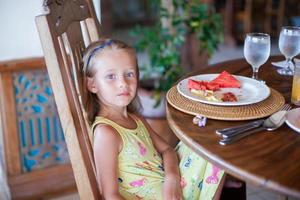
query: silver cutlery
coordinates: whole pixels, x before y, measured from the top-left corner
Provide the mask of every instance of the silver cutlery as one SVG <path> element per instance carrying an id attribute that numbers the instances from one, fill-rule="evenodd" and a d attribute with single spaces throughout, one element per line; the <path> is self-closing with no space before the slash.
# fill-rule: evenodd
<path id="1" fill-rule="evenodd" d="M 264 120 L 262 119 L 254 121 L 253 121 L 249 123 L 244 124 L 237 126 L 221 129 L 216 130 L 216 133 L 219 135 L 223 136 L 225 139 L 228 135 L 229 136 L 232 134 L 237 134 L 251 129 L 256 128 L 262 124 Z"/>
<path id="2" fill-rule="evenodd" d="M 259 126 L 254 128 L 250 128 L 248 127 L 247 131 L 242 133 L 240 128 L 236 130 L 238 131 L 234 132 L 230 132 L 230 134 L 225 134 L 224 137 L 222 133 L 222 136 L 225 138 L 221 140 L 220 140 L 219 144 L 224 145 L 230 144 L 243 138 L 252 134 L 263 130 L 272 131 L 278 128 L 283 124 L 286 119 L 286 112 L 291 109 L 291 106 L 287 104 L 282 108 L 282 110 L 277 112 L 273 114 L 268 118 L 264 120 L 263 121 Z"/>
<path id="3" fill-rule="evenodd" d="M 227 138 L 232 137 L 236 135 L 240 134 L 244 132 L 249 131 L 256 128 L 260 127 L 264 122 L 266 120 L 262 119 L 260 120 L 258 120 L 253 122 L 249 125 L 245 126 L 241 128 L 235 129 L 231 129 L 231 131 L 226 131 L 221 133 L 221 135 L 223 138 Z"/>
<path id="4" fill-rule="evenodd" d="M 227 128 L 215 130 L 218 135 L 222 135 L 225 138 L 227 138 L 227 136 L 232 136 L 237 134 L 240 133 L 253 129 L 258 127 L 263 124 L 264 119 L 259 119 L 261 120 L 252 121 L 252 122 L 240 125 Z M 291 109 L 291 106 L 289 104 L 285 104 L 280 110 L 281 111 L 286 111 Z M 273 115 L 276 114 L 275 112 Z"/>

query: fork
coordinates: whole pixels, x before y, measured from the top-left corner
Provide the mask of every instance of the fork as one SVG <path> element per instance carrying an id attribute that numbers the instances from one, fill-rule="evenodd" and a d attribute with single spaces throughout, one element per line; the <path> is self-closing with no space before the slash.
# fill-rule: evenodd
<path id="1" fill-rule="evenodd" d="M 286 118 L 285 116 L 287 111 L 291 109 L 291 107 L 292 106 L 288 105 L 283 108 L 283 109 L 271 115 L 269 118 L 265 119 L 261 126 L 241 134 L 233 134 L 223 139 L 219 142 L 219 144 L 224 145 L 232 143 L 241 139 L 247 136 L 252 134 L 263 130 L 272 131 L 280 127 L 284 122 Z"/>
<path id="2" fill-rule="evenodd" d="M 232 137 L 233 136 L 259 127 L 263 124 L 264 120 L 260 119 L 249 123 L 237 126 L 223 129 L 216 130 L 216 133 L 220 135 L 224 138 Z M 275 113 L 282 111 L 287 111 L 291 109 L 291 106 L 288 104 L 284 104 L 280 110 Z"/>

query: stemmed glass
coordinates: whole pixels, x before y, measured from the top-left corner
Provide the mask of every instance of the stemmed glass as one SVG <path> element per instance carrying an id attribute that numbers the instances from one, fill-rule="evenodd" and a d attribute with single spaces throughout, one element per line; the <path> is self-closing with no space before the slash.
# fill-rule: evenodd
<path id="1" fill-rule="evenodd" d="M 258 71 L 260 66 L 266 62 L 270 54 L 270 37 L 268 34 L 262 33 L 248 33 L 246 36 L 244 44 L 244 55 L 248 63 L 252 66 L 253 70 L 252 78 L 256 79 L 256 80 L 260 81 L 258 78 Z"/>
<path id="2" fill-rule="evenodd" d="M 300 53 L 300 27 L 287 26 L 283 27 L 282 27 L 279 38 L 279 48 L 281 53 L 285 56 L 286 60 L 286 62 L 285 67 L 277 70 L 279 74 L 284 75 L 293 75 L 294 73 L 294 65 L 292 61 L 293 57 Z"/>

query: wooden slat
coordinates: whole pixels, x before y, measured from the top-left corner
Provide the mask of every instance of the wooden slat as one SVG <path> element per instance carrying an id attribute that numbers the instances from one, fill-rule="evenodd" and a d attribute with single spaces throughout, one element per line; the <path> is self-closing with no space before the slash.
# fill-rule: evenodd
<path id="1" fill-rule="evenodd" d="M 5 72 L 13 72 L 26 70 L 26 71 L 30 70 L 41 69 L 45 69 L 46 67 L 44 59 L 40 57 L 36 58 L 22 59 L 19 60 L 5 61 L 0 62 L 0 73 Z"/>
<path id="2" fill-rule="evenodd" d="M 4 139 L 5 158 L 7 167 L 7 171 L 9 176 L 13 175 L 17 175 L 21 173 L 21 164 L 19 144 L 19 139 L 18 135 L 16 109 L 14 94 L 13 79 L 11 72 L 4 72 L 0 74 L 0 104 L 2 125 L 3 141 Z"/>
<path id="3" fill-rule="evenodd" d="M 91 30 L 95 28 L 97 29 L 97 34 L 96 32 L 97 38 L 98 38 L 100 34 L 100 29 L 101 17 L 101 13 L 100 16 L 100 24 L 98 20 L 96 20 L 97 18 L 94 6 L 93 1 L 89 0 L 87 0 L 87 4 L 89 9 L 90 15 L 91 13 L 91 18 L 86 19 L 86 20 L 91 21 L 93 21 L 93 25 L 94 23 L 93 27 L 92 27 L 88 30 Z"/>
<path id="4" fill-rule="evenodd" d="M 81 91 L 81 87 L 80 85 L 82 80 L 81 77 L 81 67 L 83 52 L 85 48 L 84 43 L 84 39 L 82 35 L 80 22 L 76 22 L 69 26 L 68 31 L 62 36 L 64 36 L 64 40 L 59 42 L 63 42 L 67 44 L 63 46 L 66 46 L 70 48 L 69 53 L 70 51 L 70 58 L 72 58 L 66 61 L 71 61 L 68 63 L 71 73 L 70 73 L 74 81 L 73 81 L 75 85 L 77 91 L 77 95 L 80 95 Z M 64 56 L 64 60 L 67 60 L 66 56 Z M 65 66 L 67 66 L 66 63 Z"/>
<path id="5" fill-rule="evenodd" d="M 98 20 L 95 19 L 97 19 L 95 9 L 92 1 L 91 0 L 87 0 L 88 8 L 89 6 L 89 11 L 91 15 L 91 18 L 89 18 L 85 19 L 85 21 L 87 28 L 89 36 L 92 42 L 98 40 L 100 35 L 100 24 Z"/>
<path id="6" fill-rule="evenodd" d="M 97 29 L 95 29 L 95 27 L 98 23 L 91 19 L 87 19 L 85 20 L 87 27 L 87 29 L 91 31 L 89 31 L 89 36 L 92 42 L 95 41 L 97 41 L 99 38 L 99 30 Z"/>
<path id="7" fill-rule="evenodd" d="M 64 165 L 60 165 L 44 169 L 38 170 L 31 172 L 16 176 L 12 176 L 8 178 L 9 185 L 11 191 L 12 199 L 18 200 L 29 199 L 39 199 L 43 196 L 50 196 L 55 194 L 62 193 L 70 191 L 76 191 L 76 186 L 72 169 L 70 164 L 66 164 Z"/>

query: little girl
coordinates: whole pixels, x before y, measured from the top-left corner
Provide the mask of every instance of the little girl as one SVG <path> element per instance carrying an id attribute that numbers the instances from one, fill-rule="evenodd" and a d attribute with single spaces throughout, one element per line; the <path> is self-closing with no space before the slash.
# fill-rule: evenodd
<path id="1" fill-rule="evenodd" d="M 218 199 L 223 181 L 223 172 L 217 167 L 212 165 L 202 158 L 198 156 L 181 143 L 177 147 L 175 152 L 148 124 L 143 117 L 137 114 L 139 104 L 137 93 L 139 74 L 135 52 L 133 48 L 122 42 L 117 40 L 106 39 L 93 43 L 88 47 L 84 56 L 83 80 L 84 86 L 88 90 L 84 102 L 91 128 L 91 135 L 94 152 L 94 157 L 97 173 L 97 177 L 104 197 L 109 200 L 120 199 L 171 200 Z"/>

